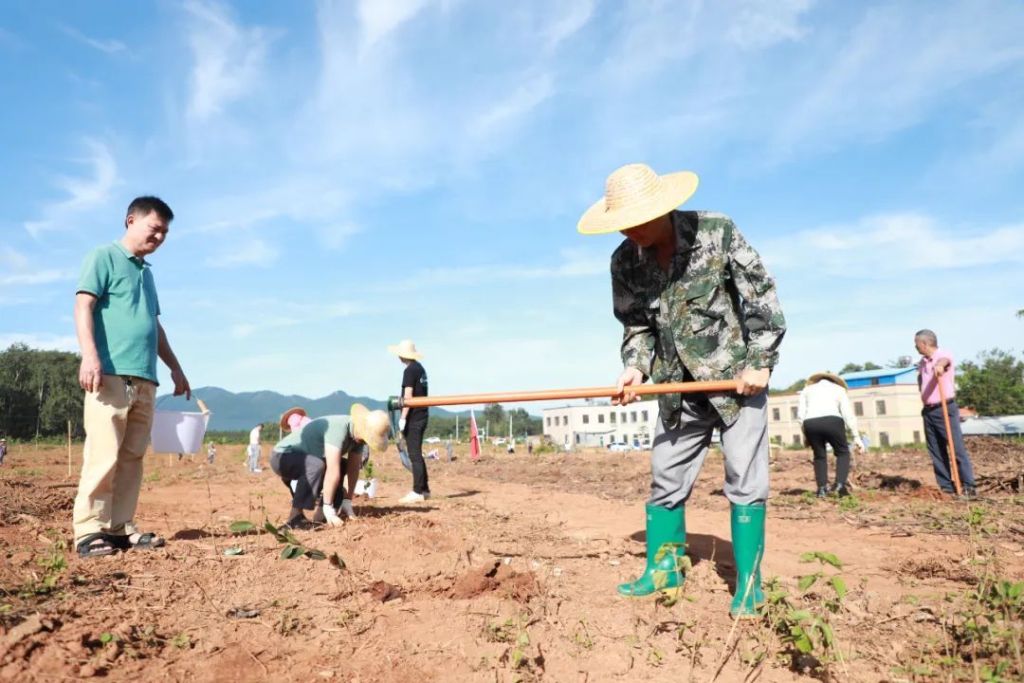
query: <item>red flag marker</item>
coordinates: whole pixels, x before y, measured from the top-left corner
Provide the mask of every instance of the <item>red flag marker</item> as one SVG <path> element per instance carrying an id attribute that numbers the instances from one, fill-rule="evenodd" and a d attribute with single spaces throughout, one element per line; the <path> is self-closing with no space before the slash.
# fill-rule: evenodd
<path id="1" fill-rule="evenodd" d="M 478 430 L 473 411 L 471 411 L 470 426 L 470 456 L 472 461 L 478 461 L 480 457 L 481 453 Z"/>

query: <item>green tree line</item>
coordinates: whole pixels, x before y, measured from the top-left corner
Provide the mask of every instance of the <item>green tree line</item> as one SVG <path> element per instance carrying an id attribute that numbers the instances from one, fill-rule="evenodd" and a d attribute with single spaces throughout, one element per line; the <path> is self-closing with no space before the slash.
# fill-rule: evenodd
<path id="1" fill-rule="evenodd" d="M 980 353 L 976 360 L 960 362 L 956 373 L 957 401 L 960 406 L 973 407 L 980 415 L 991 416 L 1024 414 L 1024 360 L 1011 352 L 996 348 Z M 841 368 L 838 374 L 881 369 L 881 365 L 869 361 L 862 364 L 849 362 Z M 801 379 L 782 389 L 771 389 L 770 394 L 794 393 L 804 388 L 807 380 Z M 887 367 L 904 368 L 913 366 L 913 360 L 907 355 L 887 363 Z"/>
<path id="2" fill-rule="evenodd" d="M 65 435 L 70 420 L 74 438 L 85 436 L 82 426 L 83 393 L 78 384 L 79 355 L 75 353 L 32 349 L 23 344 L 16 344 L 0 352 L 0 436 L 17 439 L 44 438 Z M 973 407 L 982 415 L 1024 414 L 1024 360 L 1011 352 L 995 348 L 981 353 L 975 360 L 961 362 L 957 373 L 958 401 L 961 405 Z M 481 434 L 489 423 L 491 436 L 508 436 L 510 416 L 513 434 L 518 437 L 542 434 L 542 419 L 530 415 L 522 408 L 507 410 L 499 404 L 490 404 L 476 416 Z M 426 435 L 430 437 L 455 438 L 456 418 L 430 417 Z M 880 368 L 876 364 L 868 362 L 863 364 L 848 363 L 840 372 Z M 459 420 L 459 440 L 468 439 L 469 419 L 462 416 Z M 269 422 L 263 433 L 264 441 L 276 440 L 277 425 Z M 247 431 L 225 436 L 231 441 L 247 441 Z M 800 380 L 781 392 L 799 391 L 805 380 Z M 902 358 L 889 365 L 906 364 L 906 359 Z"/>
<path id="3" fill-rule="evenodd" d="M 80 357 L 74 353 L 31 349 L 23 344 L 15 344 L 0 353 L 0 435 L 17 439 L 29 439 L 66 434 L 70 419 L 73 433 L 76 437 L 84 435 L 82 425 L 83 393 L 78 383 Z"/>
<path id="4" fill-rule="evenodd" d="M 508 436 L 510 416 L 512 423 L 512 432 L 515 438 L 519 439 L 526 435 L 538 435 L 542 433 L 542 419 L 531 415 L 521 408 L 507 410 L 499 404 L 489 404 L 480 412 L 475 415 L 481 438 L 489 425 L 491 437 Z M 456 426 L 456 418 L 430 416 L 425 436 L 445 439 L 455 438 Z M 469 437 L 469 417 L 459 416 L 458 421 L 458 437 L 460 441 L 467 441 Z"/>

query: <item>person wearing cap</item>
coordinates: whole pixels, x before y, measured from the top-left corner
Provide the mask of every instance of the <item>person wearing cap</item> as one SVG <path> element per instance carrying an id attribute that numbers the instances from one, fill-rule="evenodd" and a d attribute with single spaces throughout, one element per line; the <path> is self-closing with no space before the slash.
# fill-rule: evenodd
<path id="1" fill-rule="evenodd" d="M 725 463 L 724 495 L 730 500 L 732 541 L 737 580 L 730 611 L 734 617 L 753 617 L 764 598 L 760 583 L 760 561 L 764 551 L 765 506 L 769 491 L 769 446 L 767 430 L 767 385 L 786 326 L 773 281 L 757 254 L 729 217 L 719 213 L 677 210 L 697 189 L 698 177 L 690 171 L 659 176 L 646 164 L 631 164 L 617 169 L 606 179 L 605 196 L 584 213 L 577 226 L 580 234 L 622 233 L 625 238 L 611 257 L 613 309 L 624 330 L 620 351 L 624 369 L 618 378 L 619 405 L 636 399 L 630 388 L 649 379 L 655 382 L 736 379 L 737 392 L 708 395 L 668 394 L 659 396 L 659 414 L 653 442 L 651 495 L 646 505 L 647 563 L 641 577 L 617 587 L 621 596 L 642 597 L 662 593 L 678 593 L 684 579 L 679 569 L 686 542 L 685 508 L 716 428 L 720 431 Z"/>
<path id="2" fill-rule="evenodd" d="M 430 497 L 430 493 L 427 469 L 422 452 L 422 445 L 428 421 L 428 408 L 411 408 L 406 406 L 402 408 L 398 426 L 406 443 L 413 476 L 413 489 L 398 501 L 403 504 L 408 504 L 421 502 Z M 396 354 L 405 367 L 403 374 L 401 396 L 404 398 L 428 396 L 428 381 L 426 372 L 419 360 L 422 357 L 411 340 L 403 340 L 399 344 L 387 346 L 390 353 Z"/>
<path id="3" fill-rule="evenodd" d="M 836 457 L 836 478 L 832 491 L 840 497 L 850 496 L 847 482 L 850 464 L 850 452 L 846 435 L 847 429 L 853 434 L 855 446 L 863 453 L 866 449 L 860 436 L 857 421 L 849 401 L 846 381 L 837 375 L 827 372 L 811 374 L 799 396 L 798 415 L 806 441 L 812 448 L 817 498 L 823 498 L 829 494 L 826 444 L 831 446 Z"/>
<path id="4" fill-rule="evenodd" d="M 288 410 L 281 418 L 282 429 L 289 427 L 291 432 L 275 445 L 270 460 L 272 469 L 292 492 L 292 504 L 286 525 L 293 528 L 305 526 L 309 524 L 302 511 L 315 509 L 317 498 L 322 494 L 322 513 L 326 523 L 336 527 L 342 523 L 338 511 L 350 518 L 355 518 L 352 500 L 365 449 L 384 450 L 391 429 L 387 414 L 382 410 L 370 411 L 360 403 L 352 404 L 350 415 L 331 415 L 310 419 L 301 408 Z M 341 484 L 343 464 L 348 478 L 347 492 Z"/>
<path id="5" fill-rule="evenodd" d="M 921 329 L 915 335 L 914 342 L 921 359 L 917 365 L 919 389 L 923 405 L 922 414 L 927 448 L 932 461 L 936 483 L 944 493 L 955 494 L 955 487 L 951 477 L 949 443 L 942 407 L 943 397 L 946 404 L 959 477 L 963 488 L 963 495 L 969 499 L 976 498 L 976 486 L 972 462 L 966 447 L 961 429 L 959 409 L 955 397 L 955 363 L 952 353 L 938 346 L 936 333 L 929 329 Z"/>

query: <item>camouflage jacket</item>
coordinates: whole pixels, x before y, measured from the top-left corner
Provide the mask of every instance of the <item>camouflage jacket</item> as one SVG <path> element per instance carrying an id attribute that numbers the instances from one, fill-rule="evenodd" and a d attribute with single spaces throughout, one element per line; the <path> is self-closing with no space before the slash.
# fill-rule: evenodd
<path id="1" fill-rule="evenodd" d="M 624 326 L 621 354 L 624 365 L 635 367 L 655 382 L 684 381 L 689 373 L 695 380 L 716 380 L 734 378 L 745 368 L 771 368 L 778 362 L 778 348 L 785 331 L 785 322 L 772 279 L 758 256 L 727 215 L 707 212 L 676 211 L 671 214 L 677 237 L 677 249 L 667 273 L 658 265 L 653 250 L 640 248 L 627 238 L 611 256 L 614 315 Z M 708 398 L 728 426 L 739 416 L 739 402 L 734 394 L 713 394 Z M 677 426 L 682 396 L 676 393 L 658 398 L 662 419 L 670 426 Z"/>

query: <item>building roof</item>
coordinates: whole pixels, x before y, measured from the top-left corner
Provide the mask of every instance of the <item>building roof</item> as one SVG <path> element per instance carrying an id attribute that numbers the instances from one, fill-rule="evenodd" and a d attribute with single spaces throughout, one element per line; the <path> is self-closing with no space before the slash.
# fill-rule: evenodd
<path id="1" fill-rule="evenodd" d="M 547 413 L 553 411 L 576 410 L 598 410 L 600 409 L 618 411 L 624 411 L 635 410 L 639 408 L 648 409 L 654 405 L 655 409 L 658 403 L 656 399 L 647 399 L 645 400 L 638 400 L 623 406 L 623 405 L 616 406 L 606 402 L 597 403 L 565 404 L 558 406 L 543 408 L 541 413 Z"/>
<path id="2" fill-rule="evenodd" d="M 899 381 L 906 380 L 903 376 L 909 373 L 913 373 L 916 383 L 916 366 L 912 366 L 904 368 L 884 368 L 880 369 L 846 373 L 842 374 L 841 377 L 849 382 L 851 380 L 864 380 L 888 378 L 898 378 Z"/>
<path id="3" fill-rule="evenodd" d="M 1011 435 L 1024 434 L 1024 415 L 1016 415 L 1014 416 L 980 417 L 970 418 L 962 422 L 962 434 L 967 435 Z"/>

